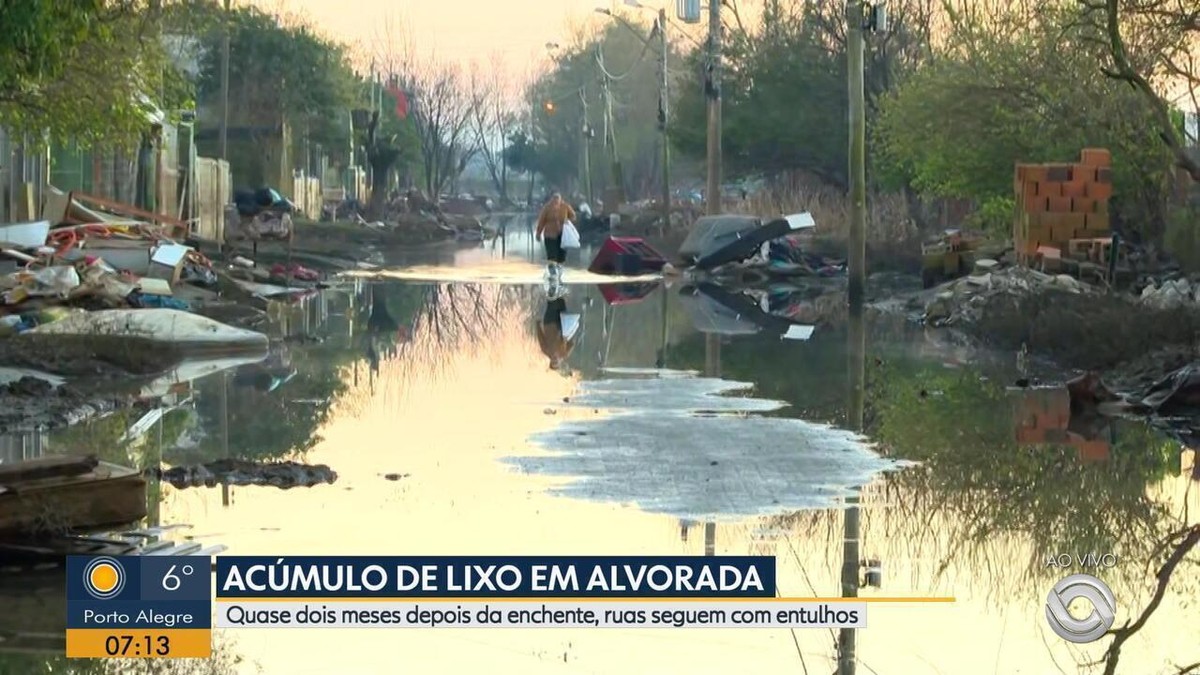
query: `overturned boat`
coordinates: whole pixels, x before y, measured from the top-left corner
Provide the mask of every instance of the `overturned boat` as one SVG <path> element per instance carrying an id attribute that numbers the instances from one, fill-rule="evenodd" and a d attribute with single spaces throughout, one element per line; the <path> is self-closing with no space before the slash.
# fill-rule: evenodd
<path id="1" fill-rule="evenodd" d="M 777 218 L 764 222 L 762 218 L 746 215 L 732 215 L 706 216 L 698 219 L 688 236 L 680 247 L 679 254 L 684 263 L 700 270 L 710 270 L 723 265 L 743 261 L 762 251 L 769 242 L 794 234 L 815 228 L 815 220 L 806 212 Z"/>

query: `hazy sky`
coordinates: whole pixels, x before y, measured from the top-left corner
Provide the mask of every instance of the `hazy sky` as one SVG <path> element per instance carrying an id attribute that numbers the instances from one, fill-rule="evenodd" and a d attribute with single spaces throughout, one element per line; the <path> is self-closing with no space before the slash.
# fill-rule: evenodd
<path id="1" fill-rule="evenodd" d="M 475 60 L 492 62 L 494 54 L 503 53 L 503 68 L 524 72 L 546 57 L 545 43 L 569 40 L 570 27 L 585 23 L 596 26 L 604 19 L 593 12 L 596 7 L 609 7 L 619 4 L 617 0 L 398 0 L 258 0 L 254 3 L 269 9 L 301 14 L 329 34 L 368 54 L 387 45 L 391 35 L 406 34 L 418 52 L 426 56 L 435 51 L 439 58 L 467 63 Z M 644 0 L 648 6 L 659 7 L 665 2 L 673 9 L 673 0 Z"/>

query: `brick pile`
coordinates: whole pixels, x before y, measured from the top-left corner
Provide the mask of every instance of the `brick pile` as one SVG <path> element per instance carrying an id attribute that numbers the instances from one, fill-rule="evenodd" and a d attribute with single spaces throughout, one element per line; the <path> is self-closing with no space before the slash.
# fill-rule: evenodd
<path id="1" fill-rule="evenodd" d="M 1081 253 L 1087 254 L 1092 244 L 1111 237 L 1108 202 L 1112 194 L 1111 154 L 1106 149 L 1083 149 L 1079 162 L 1072 164 L 1017 164 L 1014 179 L 1017 212 L 1014 224 L 1013 240 L 1019 261 L 1026 265 L 1038 258 L 1060 258 L 1064 253 L 1076 257 Z"/>
<path id="2" fill-rule="evenodd" d="M 1010 389 L 1014 405 L 1015 439 L 1018 445 L 1068 445 L 1078 450 L 1080 461 L 1095 462 L 1108 460 L 1111 445 L 1101 438 L 1089 438 L 1069 430 L 1071 415 L 1071 404 L 1069 390 L 1065 387 L 1037 387 L 1025 389 Z"/>

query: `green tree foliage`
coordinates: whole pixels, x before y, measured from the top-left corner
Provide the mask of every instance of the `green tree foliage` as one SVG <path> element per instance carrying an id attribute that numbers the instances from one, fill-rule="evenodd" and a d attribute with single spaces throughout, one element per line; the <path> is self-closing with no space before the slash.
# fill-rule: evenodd
<path id="1" fill-rule="evenodd" d="M 1015 440 L 1014 395 L 1007 392 L 1000 380 L 987 380 L 968 370 L 948 370 L 938 364 L 893 360 L 869 370 L 868 396 L 875 415 L 871 436 L 897 457 L 920 462 L 920 466 L 896 476 L 899 482 L 925 496 L 926 508 L 938 508 L 967 525 L 962 535 L 975 544 L 1010 533 L 1029 537 L 1039 552 L 1118 551 L 1127 559 L 1150 559 L 1152 546 L 1175 524 L 1164 504 L 1148 496 L 1147 488 L 1170 475 L 1178 460 L 1178 445 L 1140 425 L 1117 426 L 1108 463 L 1081 462 L 1076 448 L 1066 445 L 1018 445 Z M 1031 561 L 1030 574 L 1043 574 L 1039 560 Z M 1137 578 L 1142 570 L 1131 570 Z"/>
<path id="2" fill-rule="evenodd" d="M 847 137 L 844 54 L 823 44 L 814 14 L 806 10 L 798 16 L 780 16 L 765 35 L 734 33 L 727 51 L 728 71 L 723 81 L 723 151 L 727 169 L 734 175 L 773 174 L 790 170 L 808 171 L 838 185 L 845 185 Z M 692 60 L 693 80 L 683 87 L 676 108 L 675 133 L 671 136 L 675 145 L 683 154 L 702 158 L 706 152 L 706 111 L 702 76 L 704 56 L 696 53 Z"/>
<path id="3" fill-rule="evenodd" d="M 230 18 L 230 100 L 231 116 L 238 112 L 249 123 L 263 124 L 285 119 L 295 132 L 335 152 L 351 145 L 349 112 L 360 95 L 358 81 L 352 69 L 344 46 L 321 36 L 307 25 L 287 23 L 254 7 L 235 8 Z M 217 102 L 220 93 L 221 71 L 221 14 L 214 3 L 195 2 L 190 5 L 191 21 L 209 28 L 203 35 L 204 50 L 198 87 L 200 98 Z"/>
<path id="4" fill-rule="evenodd" d="M 1150 559 L 1150 551 L 1177 522 L 1162 502 L 1147 489 L 1171 475 L 1179 461 L 1179 445 L 1141 424 L 1117 425 L 1109 462 L 1082 463 L 1075 447 L 1064 445 L 1017 445 L 1015 437 L 1014 395 L 1006 391 L 1004 371 L 988 367 L 990 378 L 982 377 L 978 369 L 949 369 L 939 362 L 913 356 L 902 327 L 876 321 L 869 328 L 876 341 L 869 345 L 866 367 L 866 434 L 889 456 L 918 463 L 890 478 L 909 496 L 896 508 L 909 509 L 923 523 L 939 513 L 955 524 L 958 555 L 972 556 L 996 536 L 1016 535 L 1030 539 L 1039 552 L 1122 552 L 1124 559 Z M 801 344 L 755 337 L 723 342 L 720 353 L 721 376 L 730 380 L 755 382 L 754 396 L 785 401 L 790 405 L 778 414 L 842 424 L 849 394 L 845 331 L 822 325 L 810 341 Z M 692 334 L 671 349 L 668 367 L 702 370 L 705 364 L 704 335 Z M 1027 574 L 1045 576 L 1039 560 L 1031 561 Z M 1129 567 L 1129 583 L 1140 581 L 1142 570 Z"/>
<path id="5" fill-rule="evenodd" d="M 100 0 L 16 0 L 0 4 L 0 25 L 5 26 L 0 41 L 0 125 L 39 137 L 46 131 L 54 140 L 72 140 L 86 144 L 103 141 L 132 141 L 147 125 L 148 100 L 168 110 L 187 96 L 179 74 L 167 63 L 165 50 L 158 38 L 162 15 L 162 2 L 104 2 Z"/>
<path id="6" fill-rule="evenodd" d="M 801 172 L 818 177 L 830 185 L 846 187 L 847 111 L 844 1 L 836 0 L 768 2 L 758 25 L 746 27 L 737 19 L 724 49 L 722 82 L 723 148 L 726 172 L 733 176 L 765 174 L 769 177 L 788 172 Z M 870 35 L 867 45 L 865 79 L 868 122 L 874 122 L 878 99 L 924 60 L 929 50 L 929 5 L 915 0 L 888 2 L 892 28 L 886 35 Z M 677 149 L 686 156 L 703 157 L 706 152 L 706 92 L 707 55 L 699 50 L 691 55 L 688 81 L 680 86 L 673 140 Z"/>
<path id="7" fill-rule="evenodd" d="M 658 126 L 659 76 L 657 36 L 650 40 L 650 32 L 642 27 L 640 35 L 618 21 L 611 21 L 599 35 L 567 47 L 557 56 L 554 68 L 531 86 L 528 95 L 531 134 L 520 133 L 511 139 L 508 149 L 511 164 L 539 174 L 545 182 L 560 190 L 582 189 L 582 146 L 585 121 L 594 132 L 590 154 L 592 183 L 598 193 L 615 183 L 615 164 L 619 162 L 626 192 L 649 194 L 660 184 L 661 138 Z M 684 66 L 680 43 L 669 36 L 669 70 L 674 86 Z M 611 116 L 604 96 L 602 63 L 609 76 L 608 88 Z"/>
<path id="8" fill-rule="evenodd" d="M 997 23 L 985 28 L 959 23 L 953 33 L 945 55 L 913 73 L 900 88 L 884 98 L 874 146 L 881 171 L 894 182 L 908 183 L 926 195 L 986 201 L 1011 196 L 1013 165 L 1018 162 L 1071 162 L 1083 147 L 1106 147 L 1114 153 L 1115 191 L 1125 214 L 1135 221 L 1161 220 L 1165 173 L 1170 162 L 1141 98 L 1127 86 L 1105 76 L 1098 67 L 1103 55 L 1072 11 L 1045 11 L 1030 20 L 1016 15 L 996 18 Z"/>

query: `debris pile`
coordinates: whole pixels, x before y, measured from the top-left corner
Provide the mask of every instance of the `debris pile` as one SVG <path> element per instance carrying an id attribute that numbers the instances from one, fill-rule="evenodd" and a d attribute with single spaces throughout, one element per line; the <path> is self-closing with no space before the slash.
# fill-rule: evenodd
<path id="1" fill-rule="evenodd" d="M 225 215 L 225 242 L 275 240 L 284 241 L 292 239 L 294 231 L 291 214 L 296 210 L 294 205 L 272 188 L 262 188 L 254 191 L 240 190 L 235 194 L 234 203 L 226 206 Z"/>
<path id="2" fill-rule="evenodd" d="M 191 487 L 213 487 L 217 485 L 246 486 L 266 486 L 285 489 L 301 486 L 306 487 L 322 484 L 331 484 L 337 481 L 337 473 L 326 465 L 307 465 L 289 461 L 273 463 L 261 463 L 238 459 L 220 459 L 206 464 L 191 466 L 178 466 L 165 469 L 153 468 L 146 470 L 146 475 L 166 482 L 179 489 Z"/>
<path id="3" fill-rule="evenodd" d="M 948 283 L 938 288 L 934 296 L 925 304 L 923 320 L 927 325 L 944 326 L 973 322 L 979 319 L 985 305 L 998 296 L 1023 296 L 1046 291 L 1056 291 L 1077 294 L 1099 293 L 1097 289 L 1066 274 L 1053 275 L 1022 267 L 999 269 L 980 273 L 977 266 L 977 273 Z"/>
<path id="4" fill-rule="evenodd" d="M 191 309 L 188 302 L 173 296 L 180 285 L 213 289 L 217 283 L 211 261 L 192 247 L 178 242 L 187 235 L 187 225 L 170 217 L 146 212 L 131 206 L 78 193 L 63 193 L 52 189 L 41 221 L 0 226 L 0 266 L 7 267 L 0 279 L 0 333 L 20 333 L 62 316 L 47 309 L 68 308 L 87 310 L 133 308 Z"/>
<path id="5" fill-rule="evenodd" d="M 1177 278 L 1179 279 L 1161 281 L 1157 284 L 1152 281 L 1143 288 L 1139 297 L 1139 302 L 1146 306 L 1159 309 L 1175 309 L 1200 303 L 1200 284 L 1191 284 L 1187 278 Z"/>

